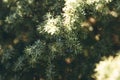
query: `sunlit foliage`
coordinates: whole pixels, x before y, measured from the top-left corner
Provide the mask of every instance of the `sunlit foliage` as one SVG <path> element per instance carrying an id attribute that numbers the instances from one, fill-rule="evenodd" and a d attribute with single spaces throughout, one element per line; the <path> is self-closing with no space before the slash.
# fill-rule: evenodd
<path id="1" fill-rule="evenodd" d="M 103 56 L 114 55 L 114 53 L 120 49 L 120 27 L 119 29 L 120 23 L 120 0 L 0 0 L 0 79 L 3 80 L 42 80 L 40 79 L 47 80 L 94 80 L 91 76 L 93 74 L 94 66 Z"/>
<path id="2" fill-rule="evenodd" d="M 120 71 L 119 66 L 120 68 L 120 62 L 119 64 L 120 60 L 120 52 L 116 54 L 118 55 L 114 57 L 112 56 L 111 56 L 107 58 L 103 57 L 105 58 L 97 64 L 95 70 L 96 73 L 95 73 L 93 77 L 97 79 L 95 80 L 120 80 Z"/>

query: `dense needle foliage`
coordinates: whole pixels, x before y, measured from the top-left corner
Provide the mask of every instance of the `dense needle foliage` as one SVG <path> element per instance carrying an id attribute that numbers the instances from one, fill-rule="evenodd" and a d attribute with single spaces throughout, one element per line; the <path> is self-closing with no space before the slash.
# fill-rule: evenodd
<path id="1" fill-rule="evenodd" d="M 120 0 L 0 0 L 0 80 L 57 80 L 95 80 L 92 76 L 94 74 L 95 64 L 101 60 L 101 57 L 110 55 L 114 56 L 116 52 L 120 50 Z"/>

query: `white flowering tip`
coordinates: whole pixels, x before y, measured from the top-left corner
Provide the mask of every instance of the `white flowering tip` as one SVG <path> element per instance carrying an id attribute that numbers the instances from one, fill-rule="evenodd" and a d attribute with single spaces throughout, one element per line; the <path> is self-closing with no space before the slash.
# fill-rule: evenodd
<path id="1" fill-rule="evenodd" d="M 66 2 L 66 4 L 74 3 L 78 1 L 76 0 L 65 0 Z"/>
<path id="2" fill-rule="evenodd" d="M 110 11 L 110 13 L 108 13 L 114 17 L 118 17 L 118 13 L 114 11 Z"/>
<path id="3" fill-rule="evenodd" d="M 87 0 L 86 3 L 90 5 L 96 3 L 97 1 L 97 3 L 101 0 Z"/>
<path id="4" fill-rule="evenodd" d="M 95 73 L 96 72 L 93 77 L 97 79 L 95 80 L 120 80 L 120 53 L 119 55 L 114 58 L 115 57 L 110 56 L 110 57 L 106 59 L 106 57 L 103 61 L 99 61 L 101 62 L 96 65 Z"/>
<path id="5" fill-rule="evenodd" d="M 23 7 L 21 5 L 17 5 L 17 8 L 20 9 Z"/>
<path id="6" fill-rule="evenodd" d="M 107 4 L 108 3 L 113 1 L 112 0 L 105 0 Z"/>
<path id="7" fill-rule="evenodd" d="M 95 8 L 97 9 L 95 10 L 100 10 L 105 7 L 104 6 L 104 5 L 100 3 L 101 4 L 97 4 Z"/>
<path id="8" fill-rule="evenodd" d="M 44 31 L 48 33 L 49 34 L 53 35 L 54 34 L 59 30 L 56 26 L 52 25 L 48 25 L 44 26 Z"/>
<path id="9" fill-rule="evenodd" d="M 31 48 L 28 48 L 25 50 L 31 52 Z"/>
<path id="10" fill-rule="evenodd" d="M 33 0 L 28 0 L 28 2 L 29 4 L 33 3 Z"/>
<path id="11" fill-rule="evenodd" d="M 59 31 L 59 28 L 57 27 L 58 21 L 57 17 L 56 19 L 50 18 L 52 19 L 49 19 L 44 27 L 44 29 L 43 30 L 49 34 L 53 35 L 54 34 L 58 31 Z"/>
<path id="12" fill-rule="evenodd" d="M 8 0 L 3 0 L 4 3 L 8 3 Z"/>
<path id="13" fill-rule="evenodd" d="M 79 2 L 80 1 L 82 0 L 65 0 L 66 2 L 65 3 L 65 7 L 63 9 L 64 13 L 63 14 L 64 19 L 63 23 L 67 30 L 72 30 L 71 27 L 71 26 L 75 21 L 75 13 L 77 6 L 78 8 Z"/>
<path id="14" fill-rule="evenodd" d="M 104 1 L 104 3 L 108 3 L 112 1 L 113 0 L 86 0 L 86 3 L 90 5 L 95 4 L 93 3 L 98 3 L 102 1 Z"/>

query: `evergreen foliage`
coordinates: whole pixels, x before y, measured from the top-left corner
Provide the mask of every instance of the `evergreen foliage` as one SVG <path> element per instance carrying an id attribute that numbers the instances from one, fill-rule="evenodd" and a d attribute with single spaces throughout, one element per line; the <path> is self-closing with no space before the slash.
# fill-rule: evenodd
<path id="1" fill-rule="evenodd" d="M 61 0 L 0 0 L 0 80 L 24 80 L 28 79 L 31 80 L 94 80 L 91 76 L 94 72 L 95 64 L 101 60 L 101 57 L 105 56 L 114 55 L 120 48 L 120 5 L 120 1 L 118 0 Z"/>

